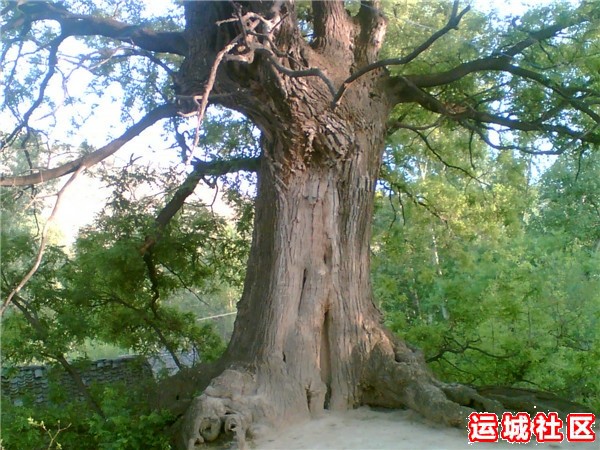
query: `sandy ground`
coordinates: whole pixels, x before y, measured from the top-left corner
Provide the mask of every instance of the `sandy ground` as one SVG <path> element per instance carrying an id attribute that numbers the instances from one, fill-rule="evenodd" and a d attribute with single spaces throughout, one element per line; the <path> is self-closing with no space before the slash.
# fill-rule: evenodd
<path id="1" fill-rule="evenodd" d="M 596 443 L 550 443 L 538 444 L 534 442 L 527 444 L 511 444 L 507 442 L 470 444 L 467 440 L 467 429 L 462 430 L 435 426 L 427 423 L 412 411 L 377 411 L 364 407 L 344 414 L 326 413 L 322 418 L 291 427 L 254 442 L 250 447 L 257 450 L 300 450 L 336 450 L 340 449 L 365 450 L 373 449 L 400 450 L 446 450 L 479 449 L 505 449 L 538 448 L 542 450 L 576 449 L 581 450 L 600 450 L 600 435 L 597 422 L 594 429 L 596 433 Z"/>

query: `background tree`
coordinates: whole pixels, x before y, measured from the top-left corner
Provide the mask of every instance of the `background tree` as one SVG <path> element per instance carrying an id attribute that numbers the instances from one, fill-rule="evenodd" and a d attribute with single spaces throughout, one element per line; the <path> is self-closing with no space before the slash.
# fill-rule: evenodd
<path id="1" fill-rule="evenodd" d="M 142 108 L 146 115 L 104 147 L 63 164 L 46 168 L 30 167 L 30 173 L 3 176 L 1 185 L 25 186 L 87 168 L 117 151 L 123 144 L 159 120 L 197 112 L 202 118 L 207 102 L 242 112 L 261 132 L 260 157 L 240 155 L 226 161 L 193 160 L 189 177 L 156 217 L 153 230 L 140 238 L 139 250 L 129 249 L 129 258 L 151 259 L 171 219 L 203 176 L 258 169 L 254 230 L 245 282 L 233 335 L 213 381 L 191 404 L 183 424 L 182 438 L 188 448 L 215 436 L 222 426 L 242 439 L 259 422 L 280 423 L 317 414 L 325 408 L 341 410 L 361 404 L 412 408 L 433 420 L 458 426 L 473 407 L 496 411 L 501 407 L 465 387 L 441 383 L 429 372 L 420 353 L 396 338 L 380 324 L 380 315 L 373 302 L 370 279 L 369 242 L 376 187 L 387 136 L 401 129 L 414 135 L 443 160 L 444 152 L 433 139 L 438 131 L 460 129 L 470 140 L 465 152 L 472 154 L 478 139 L 497 150 L 555 154 L 586 151 L 600 143 L 598 130 L 598 5 L 589 1 L 575 6 L 553 5 L 501 23 L 472 14 L 456 2 L 381 5 L 378 1 L 346 6 L 343 1 L 330 1 L 299 8 L 292 2 L 185 2 L 183 18 L 130 25 L 142 13 L 134 5 L 108 12 L 85 4 L 9 3 L 4 31 L 8 33 L 3 60 L 42 54 L 48 63 L 24 78 L 9 64 L 7 107 L 21 121 L 4 139 L 9 143 L 29 128 L 33 113 L 44 101 L 46 89 L 55 74 L 62 73 L 60 48 L 67 39 L 86 37 L 97 52 L 95 70 L 100 81 L 130 75 L 132 83 L 125 88 L 125 117 Z M 399 44 L 389 50 L 393 57 L 381 59 L 388 15 L 404 24 L 416 22 L 422 26 L 414 33 L 390 19 Z M 194 148 L 181 139 L 176 120 L 170 122 L 185 161 L 194 155 Z M 29 86 L 38 82 L 39 88 L 26 109 Z M 137 88 L 137 82 L 150 84 L 149 90 Z M 168 92 L 168 79 L 174 82 L 174 93 Z M 22 51 L 27 41 L 35 50 Z"/>
<path id="2" fill-rule="evenodd" d="M 473 159 L 461 152 L 460 136 L 453 136 L 447 148 L 457 143 L 456 153 L 447 151 L 447 163 L 443 164 L 419 142 L 390 145 L 382 176 L 386 194 L 377 197 L 373 241 L 373 280 L 375 295 L 391 329 L 423 349 L 426 360 L 440 378 L 475 385 L 517 386 L 555 392 L 566 398 L 575 399 L 597 409 L 600 397 L 595 375 L 599 360 L 593 349 L 599 337 L 596 321 L 599 307 L 597 257 L 594 247 L 597 216 L 588 204 L 597 192 L 592 160 L 598 153 L 583 154 L 580 165 L 574 160 L 565 167 L 565 160 L 559 159 L 537 181 L 532 174 L 534 167 L 530 158 L 503 153 L 493 156 L 483 149 Z M 467 173 L 447 166 L 451 164 L 472 170 Z M 555 185 L 557 174 L 564 188 Z M 544 219 L 551 218 L 553 231 Z M 570 205 L 560 205 L 564 197 Z M 548 202 L 548 195 L 558 203 Z"/>

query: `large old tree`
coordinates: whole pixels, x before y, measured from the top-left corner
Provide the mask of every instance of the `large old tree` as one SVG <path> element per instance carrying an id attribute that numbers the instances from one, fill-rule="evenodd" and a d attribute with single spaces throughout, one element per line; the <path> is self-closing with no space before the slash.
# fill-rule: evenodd
<path id="1" fill-rule="evenodd" d="M 548 7 L 524 22 L 518 20 L 496 25 L 495 36 L 486 36 L 483 26 L 467 51 L 452 50 L 446 38 L 459 31 L 462 21 L 474 14 L 467 6 L 437 1 L 418 5 L 422 14 L 446 18 L 437 31 L 429 28 L 419 44 L 396 28 L 394 39 L 402 53 L 387 59 L 381 57 L 389 15 L 403 15 L 411 3 L 316 1 L 311 4 L 288 1 L 184 2 L 185 27 L 180 30 L 126 23 L 114 17 L 88 11 L 85 6 L 40 2 L 10 2 L 5 9 L 5 51 L 2 58 L 37 32 L 41 23 L 55 23 L 46 33 L 44 77 L 29 109 L 17 115 L 22 120 L 15 130 L 5 132 L 3 146 L 7 147 L 32 126 L 29 119 L 44 100 L 46 86 L 58 69 L 60 47 L 74 37 L 90 39 L 88 45 L 111 54 L 111 48 L 126 49 L 118 57 L 143 56 L 157 64 L 179 64 L 171 74 L 174 92 L 118 138 L 101 149 L 64 164 L 17 174 L 2 174 L 0 186 L 29 186 L 85 169 L 111 155 L 140 132 L 162 119 L 203 112 L 208 103 L 236 110 L 252 121 L 261 132 L 261 157 L 214 161 L 195 161 L 193 171 L 156 220 L 156 233 L 139 244 L 141 257 L 151 252 L 163 229 L 204 175 L 254 169 L 258 175 L 253 241 L 233 336 L 215 377 L 201 395 L 193 400 L 183 420 L 183 444 L 189 448 L 217 436 L 222 429 L 235 432 L 240 439 L 263 424 L 274 425 L 313 416 L 326 409 L 343 410 L 362 404 L 411 408 L 433 420 L 458 426 L 473 409 L 495 410 L 499 406 L 465 387 L 444 384 L 432 377 L 418 351 L 393 337 L 381 324 L 381 317 L 373 301 L 369 277 L 370 220 L 386 139 L 393 132 L 411 133 L 423 141 L 438 127 L 460 128 L 467 135 L 499 150 L 555 154 L 586 151 L 600 144 L 599 34 L 600 5 L 586 1 L 575 7 Z M 434 65 L 418 64 L 437 47 L 438 60 Z"/>

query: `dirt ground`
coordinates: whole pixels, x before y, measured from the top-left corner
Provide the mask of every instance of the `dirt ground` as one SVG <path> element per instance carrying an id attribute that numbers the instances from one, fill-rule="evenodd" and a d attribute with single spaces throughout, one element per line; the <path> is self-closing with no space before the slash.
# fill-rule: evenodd
<path id="1" fill-rule="evenodd" d="M 250 444 L 250 448 L 257 450 L 313 450 L 340 450 L 344 449 L 361 450 L 451 450 L 474 449 L 506 449 L 537 448 L 544 450 L 576 449 L 581 450 L 600 450 L 600 434 L 597 421 L 594 430 L 596 434 L 596 443 L 550 443 L 538 444 L 534 441 L 527 444 L 511 444 L 507 442 L 469 444 L 467 438 L 467 430 L 440 427 L 427 423 L 412 411 L 386 411 L 374 410 L 364 407 L 342 414 L 326 413 L 322 418 L 294 426 L 260 439 Z"/>

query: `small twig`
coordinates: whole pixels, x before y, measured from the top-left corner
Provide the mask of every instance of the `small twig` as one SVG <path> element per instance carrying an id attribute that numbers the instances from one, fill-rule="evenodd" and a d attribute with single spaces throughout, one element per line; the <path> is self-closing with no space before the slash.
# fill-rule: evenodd
<path id="1" fill-rule="evenodd" d="M 197 318 L 196 321 L 200 322 L 198 321 L 212 320 L 212 319 L 224 317 L 237 314 L 237 311 L 233 312 L 231 312 L 214 315 L 200 318 Z"/>
<path id="2" fill-rule="evenodd" d="M 211 203 L 210 204 L 210 208 L 213 215 L 215 214 L 214 210 L 214 206 L 217 200 L 219 192 L 219 187 L 215 179 L 214 186 L 210 186 L 214 189 L 215 192 Z"/>
<path id="3" fill-rule="evenodd" d="M 61 43 L 65 40 L 67 36 L 61 34 L 58 37 L 51 41 L 48 60 L 48 69 L 45 76 L 40 85 L 37 98 L 26 112 L 21 121 L 10 134 L 8 137 L 4 138 L 0 142 L 0 147 L 3 149 L 12 143 L 22 129 L 29 127 L 29 120 L 38 107 L 41 105 L 44 99 L 46 90 L 52 78 L 56 72 L 58 61 L 58 50 Z"/>
<path id="4" fill-rule="evenodd" d="M 393 213 L 393 218 L 388 227 L 388 232 L 390 232 L 393 226 L 397 219 L 398 214 L 396 208 L 393 203 L 393 193 L 394 193 L 392 189 L 389 189 L 388 196 L 389 203 L 392 210 L 394 214 Z"/>
<path id="5" fill-rule="evenodd" d="M 489 186 L 489 184 L 481 180 L 464 168 L 446 162 L 430 143 L 427 136 L 422 132 L 437 127 L 441 122 L 441 116 L 434 123 L 422 126 L 413 126 L 399 122 L 392 124 L 397 129 L 406 129 L 413 132 L 422 140 L 425 145 L 444 166 L 458 170 L 462 172 L 470 178 L 484 185 Z"/>
<path id="6" fill-rule="evenodd" d="M 216 75 L 220 64 L 225 55 L 236 46 L 241 36 L 239 35 L 223 48 L 216 56 L 210 71 L 208 79 L 201 97 L 195 96 L 194 99 L 198 105 L 198 119 L 193 143 L 190 154 L 185 162 L 189 161 L 193 155 L 193 152 L 198 144 L 201 124 L 202 124 L 209 99 L 210 94 L 213 88 L 216 79 Z"/>
<path id="7" fill-rule="evenodd" d="M 40 245 L 35 262 L 30 270 L 10 293 L 3 303 L 0 312 L 0 317 L 2 317 L 12 300 L 26 284 L 36 272 L 40 266 L 47 242 L 49 226 L 54 220 L 60 207 L 63 195 L 68 188 L 84 169 L 84 166 L 80 166 L 71 176 L 57 194 L 57 198 L 53 209 L 43 228 L 41 238 Z"/>
<path id="8" fill-rule="evenodd" d="M 184 289 L 194 296 L 198 301 L 210 307 L 210 304 L 201 298 L 195 291 L 190 288 L 182 277 L 177 272 L 162 261 L 159 261 L 162 266 L 164 267 L 179 280 Z"/>
<path id="9" fill-rule="evenodd" d="M 413 130 L 421 139 L 425 145 L 444 166 L 457 170 L 463 173 L 470 178 L 480 183 L 480 184 L 490 187 L 489 183 L 485 182 L 469 172 L 469 171 L 459 166 L 454 165 L 447 162 L 442 157 L 435 149 L 430 143 L 427 137 L 423 133 L 419 131 Z"/>
<path id="10" fill-rule="evenodd" d="M 418 196 L 412 193 L 403 187 L 398 183 L 391 180 L 385 180 L 390 186 L 394 190 L 399 194 L 404 193 L 416 206 L 420 206 L 424 208 L 433 216 L 440 220 L 448 228 L 448 220 L 443 217 L 441 213 L 437 211 L 435 207 L 431 206 L 428 202 L 418 198 Z M 400 195 L 397 196 L 400 198 Z M 402 218 L 405 220 L 405 217 Z"/>

